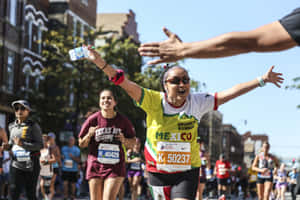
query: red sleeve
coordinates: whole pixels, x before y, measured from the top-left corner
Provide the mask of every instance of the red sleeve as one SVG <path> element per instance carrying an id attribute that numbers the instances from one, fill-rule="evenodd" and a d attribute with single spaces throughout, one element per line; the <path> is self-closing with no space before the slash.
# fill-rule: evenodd
<path id="1" fill-rule="evenodd" d="M 216 92 L 214 96 L 214 110 L 217 110 L 218 109 L 217 98 L 218 93 Z"/>

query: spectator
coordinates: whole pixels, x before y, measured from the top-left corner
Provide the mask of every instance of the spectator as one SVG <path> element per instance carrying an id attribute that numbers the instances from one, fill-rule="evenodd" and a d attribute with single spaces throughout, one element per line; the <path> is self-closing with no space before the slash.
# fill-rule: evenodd
<path id="1" fill-rule="evenodd" d="M 162 29 L 169 38 L 167 40 L 160 42 L 154 42 L 142 44 L 139 51 L 142 56 L 158 57 L 160 58 L 153 61 L 149 61 L 148 64 L 156 64 L 164 62 L 173 62 L 185 58 L 214 58 L 231 56 L 243 53 L 254 52 L 265 52 L 280 51 L 292 48 L 300 44 L 300 7 L 295 9 L 295 10 L 279 20 L 262 26 L 250 31 L 234 32 L 226 33 L 211 39 L 201 41 L 197 42 L 183 43 L 177 35 L 164 28 Z"/>

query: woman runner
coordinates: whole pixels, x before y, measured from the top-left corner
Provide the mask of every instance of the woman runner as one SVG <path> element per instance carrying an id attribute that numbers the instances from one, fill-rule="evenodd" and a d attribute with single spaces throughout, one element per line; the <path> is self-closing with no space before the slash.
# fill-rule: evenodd
<path id="1" fill-rule="evenodd" d="M 262 148 L 262 152 L 261 152 L 257 155 L 256 156 L 252 165 L 253 170 L 258 172 L 257 187 L 258 199 L 261 200 L 269 200 L 269 198 L 273 183 L 273 176 L 274 166 L 278 166 L 278 162 L 276 158 L 273 155 L 269 154 L 269 152 L 270 146 L 268 142 L 264 142 Z"/>
<path id="2" fill-rule="evenodd" d="M 79 147 L 88 147 L 88 154 L 86 176 L 87 180 L 89 180 L 90 196 L 90 200 L 109 200 L 116 199 L 118 193 L 126 174 L 125 169 L 125 157 L 124 144 L 127 148 L 132 147 L 135 142 L 135 133 L 134 128 L 130 122 L 126 117 L 115 111 L 115 107 L 117 104 L 116 98 L 111 90 L 105 89 L 99 93 L 99 105 L 101 110 L 91 115 L 84 123 L 79 134 Z"/>
<path id="3" fill-rule="evenodd" d="M 197 133 L 198 123 L 203 115 L 209 111 L 217 109 L 219 105 L 246 93 L 268 82 L 275 84 L 279 87 L 282 82 L 281 74 L 273 72 L 273 67 L 263 76 L 248 82 L 237 85 L 227 90 L 212 95 L 204 93 L 190 94 L 190 80 L 188 72 L 183 67 L 177 66 L 166 68 L 161 78 L 162 87 L 165 92 L 160 92 L 146 89 L 127 79 L 122 70 L 116 70 L 104 61 L 98 53 L 89 46 L 90 54 L 90 59 L 106 74 L 115 85 L 121 86 L 136 103 L 140 107 L 147 113 L 147 134 L 144 154 L 145 155 L 147 171 L 149 172 L 149 181 L 154 199 L 170 199 L 183 200 L 187 199 L 194 200 L 196 195 L 201 161 L 199 155 L 199 144 L 197 144 Z"/>

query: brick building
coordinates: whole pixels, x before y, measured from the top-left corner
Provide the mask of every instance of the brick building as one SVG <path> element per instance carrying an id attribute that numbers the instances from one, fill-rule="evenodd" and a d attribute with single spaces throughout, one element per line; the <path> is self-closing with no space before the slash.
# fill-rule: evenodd
<path id="1" fill-rule="evenodd" d="M 139 35 L 137 31 L 137 23 L 135 19 L 135 13 L 131 10 L 129 10 L 129 13 L 105 13 L 97 14 L 97 22 L 96 26 L 98 30 L 99 29 L 101 28 L 102 32 L 107 33 L 104 35 L 99 37 L 99 40 L 96 41 L 96 46 L 100 46 L 103 44 L 101 38 L 105 37 L 111 37 L 124 38 L 131 37 L 133 41 L 137 44 L 141 43 L 140 42 L 139 39 Z"/>
<path id="2" fill-rule="evenodd" d="M 96 28 L 97 4 L 97 0 L 49 0 L 50 5 L 49 8 L 49 12 L 50 24 L 49 29 L 56 29 L 58 25 L 64 25 L 73 31 L 73 36 L 77 36 L 82 37 L 84 36 L 84 31 Z"/>
<path id="3" fill-rule="evenodd" d="M 241 166 L 242 164 L 243 166 L 243 160 L 244 152 L 243 139 L 234 126 L 230 124 L 223 124 L 222 129 L 222 146 L 223 152 L 226 157 L 231 163 L 232 164 Z"/>
<path id="4" fill-rule="evenodd" d="M 223 149 L 222 148 L 222 142 L 221 144 L 222 138 L 222 114 L 218 111 L 211 111 L 203 116 L 200 122 L 199 127 L 198 134 L 204 141 L 206 145 L 206 149 L 207 149 L 210 156 L 211 162 L 211 163 L 215 163 Z"/>
<path id="5" fill-rule="evenodd" d="M 0 126 L 7 128 L 6 127 L 7 122 L 12 120 L 13 116 L 13 111 L 11 108 L 10 103 L 17 98 L 26 98 L 26 93 L 31 91 L 30 88 L 37 88 L 39 84 L 41 70 L 43 67 L 41 53 L 41 43 L 39 43 L 42 37 L 42 32 L 47 30 L 47 24 L 48 20 L 47 16 L 48 0 L 42 0 L 38 1 L 32 0 L 25 1 L 15 0 L 1 0 L 0 3 Z"/>

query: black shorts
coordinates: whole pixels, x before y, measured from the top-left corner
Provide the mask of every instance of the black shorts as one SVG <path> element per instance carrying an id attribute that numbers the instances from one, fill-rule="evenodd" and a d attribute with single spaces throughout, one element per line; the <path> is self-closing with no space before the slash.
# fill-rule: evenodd
<path id="1" fill-rule="evenodd" d="M 230 184 L 230 179 L 228 178 L 218 178 L 217 181 L 218 185 L 226 186 Z"/>
<path id="2" fill-rule="evenodd" d="M 64 181 L 73 182 L 71 183 L 76 183 L 78 179 L 77 172 L 74 172 L 62 171 L 62 180 Z"/>
<path id="3" fill-rule="evenodd" d="M 152 191 L 152 193 L 154 200 L 163 199 L 185 198 L 187 199 L 194 200 L 195 198 L 198 185 L 199 173 L 199 168 L 196 168 L 191 170 L 179 173 L 170 174 L 166 174 L 156 173 L 149 172 L 149 185 Z"/>
<path id="4" fill-rule="evenodd" d="M 207 182 L 206 178 L 201 177 L 201 179 L 199 176 L 199 183 L 206 183 Z"/>
<path id="5" fill-rule="evenodd" d="M 256 188 L 256 182 L 250 182 L 249 185 L 249 189 L 251 190 Z"/>
<path id="6" fill-rule="evenodd" d="M 264 184 L 266 182 L 273 182 L 273 177 L 269 178 L 262 178 L 258 177 L 257 180 L 257 182 L 255 183 L 260 184 Z"/>
<path id="7" fill-rule="evenodd" d="M 53 173 L 56 175 L 60 174 L 59 173 L 59 168 L 53 168 Z"/>
<path id="8" fill-rule="evenodd" d="M 296 8 L 296 9 L 291 12 L 291 13 L 279 20 L 279 21 L 281 24 L 293 39 L 300 45 L 300 8 Z"/>

